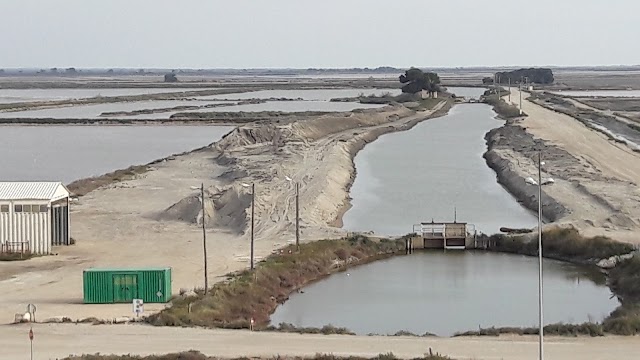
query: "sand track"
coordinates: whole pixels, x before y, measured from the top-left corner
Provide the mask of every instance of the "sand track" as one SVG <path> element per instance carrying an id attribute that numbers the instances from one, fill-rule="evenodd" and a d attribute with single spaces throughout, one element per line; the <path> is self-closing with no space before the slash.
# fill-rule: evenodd
<path id="1" fill-rule="evenodd" d="M 259 357 L 272 358 L 278 355 L 307 356 L 323 353 L 347 356 L 351 355 L 371 357 L 390 352 L 404 358 L 420 357 L 431 349 L 458 360 L 528 360 L 537 358 L 538 345 L 536 336 L 514 336 L 471 338 L 426 338 L 323 335 L 304 335 L 280 333 L 196 329 L 192 328 L 164 328 L 130 325 L 104 326 L 78 325 L 39 325 L 34 327 L 35 336 L 34 347 L 34 358 L 62 358 L 72 353 L 77 354 L 138 354 L 145 355 L 184 351 L 194 349 L 212 356 L 232 357 Z M 545 337 L 545 358 L 551 359 L 574 360 L 594 359 L 601 360 L 635 360 L 640 343 L 640 337 L 606 337 L 596 338 L 584 337 L 570 338 Z M 1 358 L 16 359 L 28 356 L 28 326 L 0 326 L 0 346 L 3 350 Z"/>
<path id="2" fill-rule="evenodd" d="M 553 147 L 566 151 L 570 156 L 548 159 L 544 171 L 557 181 L 554 185 L 545 187 L 545 192 L 568 209 L 568 214 L 560 219 L 560 223 L 567 223 L 575 226 L 586 235 L 604 235 L 624 241 L 640 244 L 640 188 L 640 154 L 631 150 L 625 145 L 612 141 L 603 134 L 588 127 L 572 117 L 547 109 L 528 100 L 529 94 L 523 92 L 523 110 L 528 116 L 523 120 L 514 124 L 523 128 L 535 138 L 543 141 L 547 145 L 542 155 L 546 157 Z M 529 153 L 531 149 L 520 149 L 514 144 L 500 149 L 502 155 L 523 178 L 535 173 L 535 163 Z M 512 101 L 515 105 L 519 95 L 517 89 L 512 89 Z"/>

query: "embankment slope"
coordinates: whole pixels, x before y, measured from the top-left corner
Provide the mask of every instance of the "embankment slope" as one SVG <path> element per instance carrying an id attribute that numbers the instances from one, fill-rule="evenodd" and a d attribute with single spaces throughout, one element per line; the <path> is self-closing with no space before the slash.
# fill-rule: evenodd
<path id="1" fill-rule="evenodd" d="M 575 226 L 586 236 L 604 235 L 623 241 L 640 244 L 640 191 L 637 186 L 640 182 L 640 157 L 626 146 L 612 141 L 603 134 L 591 129 L 572 117 L 549 110 L 528 100 L 529 94 L 523 93 L 523 110 L 529 115 L 524 119 L 513 121 L 488 136 L 492 161 L 498 163 L 523 179 L 527 177 L 537 178 L 537 151 L 541 151 L 546 164 L 543 169 L 543 177 L 552 177 L 556 183 L 544 187 L 544 192 L 552 199 L 545 210 L 557 203 L 567 210 L 561 214 L 549 208 L 552 220 Z M 512 99 L 519 98 L 518 90 L 514 88 Z"/>
<path id="2" fill-rule="evenodd" d="M 287 181 L 286 176 L 300 184 L 301 237 L 303 241 L 342 237 L 345 232 L 329 225 L 340 219 L 348 202 L 348 189 L 355 175 L 353 158 L 359 149 L 382 133 L 406 129 L 425 119 L 447 110 L 444 101 L 433 110 L 416 113 L 402 106 L 389 106 L 384 108 L 270 123 L 243 125 L 212 146 L 150 164 L 146 170 L 121 179 L 113 179 L 83 196 L 72 207 L 72 235 L 77 242 L 75 246 L 62 248 L 57 256 L 39 258 L 28 262 L 5 264 L 0 269 L 0 276 L 3 292 L 0 296 L 0 319 L 12 320 L 14 313 L 23 311 L 29 302 L 38 304 L 38 315 L 40 319 L 56 316 L 112 318 L 131 315 L 130 304 L 82 306 L 82 270 L 91 267 L 124 267 L 169 266 L 173 268 L 173 291 L 201 287 L 203 283 L 202 240 L 201 228 L 195 224 L 201 217 L 194 205 L 200 183 L 205 184 L 208 236 L 210 284 L 223 279 L 225 274 L 245 268 L 248 264 L 249 248 L 247 189 L 241 183 L 255 184 L 255 251 L 258 259 L 295 239 L 295 197 L 293 184 Z M 145 305 L 145 313 L 161 310 L 162 305 Z"/>

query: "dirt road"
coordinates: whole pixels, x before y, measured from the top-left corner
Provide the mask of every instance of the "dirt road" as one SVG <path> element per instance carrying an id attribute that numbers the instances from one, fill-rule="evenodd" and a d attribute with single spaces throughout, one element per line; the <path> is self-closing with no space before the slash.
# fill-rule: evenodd
<path id="1" fill-rule="evenodd" d="M 640 190 L 637 185 L 640 181 L 640 156 L 624 145 L 613 142 L 604 135 L 589 128 L 572 117 L 549 110 L 528 100 L 529 94 L 523 92 L 523 110 L 528 116 L 518 124 L 535 137 L 544 140 L 547 144 L 556 146 L 568 152 L 573 158 L 571 163 L 557 163 L 547 160 L 544 171 L 550 175 L 557 175 L 555 184 L 545 188 L 546 192 L 569 209 L 571 213 L 562 220 L 576 226 L 587 235 L 605 235 L 621 240 L 638 243 L 640 239 L 637 235 L 640 230 Z M 535 174 L 535 167 L 532 161 L 523 157 L 515 151 L 504 149 L 504 155 L 510 159 L 523 174 Z M 517 89 L 512 89 L 511 101 L 516 105 L 520 94 Z"/>
<path id="2" fill-rule="evenodd" d="M 528 360 L 537 358 L 538 338 L 534 336 L 518 337 L 519 336 L 468 338 L 428 338 L 306 335 L 184 328 L 158 328 L 134 325 L 104 326 L 51 324 L 35 326 L 34 356 L 38 359 L 57 359 L 73 354 L 132 354 L 147 355 L 196 350 L 208 355 L 226 357 L 271 357 L 279 355 L 302 356 L 312 356 L 318 353 L 331 353 L 337 355 L 373 356 L 390 352 L 403 358 L 418 357 L 432 350 L 456 359 L 491 360 L 503 359 L 516 360 Z M 637 359 L 640 342 L 639 337 L 613 337 L 581 338 L 545 338 L 545 354 L 547 359 L 578 360 L 590 359 L 605 360 L 626 360 Z M 0 326 L 1 359 L 14 359 L 25 358 L 29 353 L 28 326 Z"/>

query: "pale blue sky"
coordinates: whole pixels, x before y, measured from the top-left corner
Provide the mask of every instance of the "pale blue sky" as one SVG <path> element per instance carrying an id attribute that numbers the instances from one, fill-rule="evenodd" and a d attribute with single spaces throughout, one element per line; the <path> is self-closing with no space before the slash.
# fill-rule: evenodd
<path id="1" fill-rule="evenodd" d="M 634 0 L 436 0 L 269 0 L 12 0 L 0 0 L 2 46 L 0 50 L 0 68 L 17 67 L 104 67 L 159 68 L 372 67 L 384 65 L 404 67 L 412 65 L 439 67 L 509 65 L 595 65 L 640 64 L 640 48 L 636 44 L 640 29 L 640 1 Z"/>

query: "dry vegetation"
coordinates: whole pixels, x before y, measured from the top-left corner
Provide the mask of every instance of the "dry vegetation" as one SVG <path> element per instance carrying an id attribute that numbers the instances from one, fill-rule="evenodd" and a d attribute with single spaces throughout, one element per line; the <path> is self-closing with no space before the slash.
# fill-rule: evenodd
<path id="1" fill-rule="evenodd" d="M 7 253 L 0 253 L 0 261 L 19 261 L 31 259 L 34 255 L 29 252 L 19 253 L 21 252 L 9 252 Z"/>
<path id="2" fill-rule="evenodd" d="M 251 318 L 255 320 L 257 329 L 267 329 L 269 318 L 278 305 L 286 301 L 291 293 L 312 282 L 346 268 L 390 256 L 404 249 L 404 241 L 373 241 L 365 237 L 359 236 L 341 240 L 313 242 L 301 245 L 300 252 L 296 252 L 295 246 L 286 247 L 259 264 L 254 271 L 245 271 L 229 276 L 229 281 L 215 285 L 206 296 L 201 291 L 194 296 L 174 298 L 171 307 L 147 319 L 150 324 L 161 326 L 194 326 L 232 328 L 249 328 Z M 338 333 L 349 333 L 346 329 L 329 327 L 322 329 L 296 329 L 302 332 L 328 333 L 332 330 Z M 282 324 L 279 328 L 268 328 L 272 330 L 292 331 L 292 325 Z"/>
<path id="3" fill-rule="evenodd" d="M 196 351 L 185 352 L 163 355 L 153 355 L 144 357 L 128 355 L 99 355 L 101 354 L 92 355 L 72 356 L 61 360 L 218 360 L 222 358 L 218 357 L 210 357 Z M 313 357 L 300 357 L 280 356 L 273 358 L 264 358 L 270 360 L 399 360 L 396 356 L 391 353 L 381 354 L 373 358 L 357 357 L 353 356 L 347 357 L 341 357 L 333 355 L 319 354 Z M 411 359 L 412 360 L 448 360 L 451 358 L 432 352 L 429 348 L 429 354 L 425 354 L 423 357 Z M 248 360 L 248 358 L 239 358 L 234 360 Z"/>
<path id="4" fill-rule="evenodd" d="M 137 166 L 132 166 L 123 170 L 118 170 L 101 176 L 88 178 L 75 181 L 68 185 L 68 188 L 72 194 L 79 196 L 83 196 L 92 191 L 104 186 L 117 182 L 125 181 L 133 179 L 149 170 L 149 165 L 139 165 Z"/>
<path id="5" fill-rule="evenodd" d="M 527 115 L 523 113 L 521 114 L 517 106 L 509 104 L 502 99 L 497 96 L 499 95 L 495 94 L 486 95 L 482 97 L 483 101 L 487 104 L 492 106 L 494 111 L 503 119 L 509 119 L 522 117 Z M 505 95 L 509 92 L 506 91 L 500 95 Z"/>
<path id="6" fill-rule="evenodd" d="M 577 263 L 583 263 L 594 264 L 599 260 L 609 258 L 616 255 L 621 255 L 628 254 L 634 251 L 635 247 L 627 243 L 620 242 L 601 236 L 587 238 L 580 235 L 576 229 L 570 228 L 558 228 L 543 231 L 542 237 L 544 257 Z M 538 246 L 537 237 L 527 236 L 518 236 L 494 235 L 488 238 L 492 245 L 489 250 L 493 251 L 533 256 L 537 256 Z"/>

